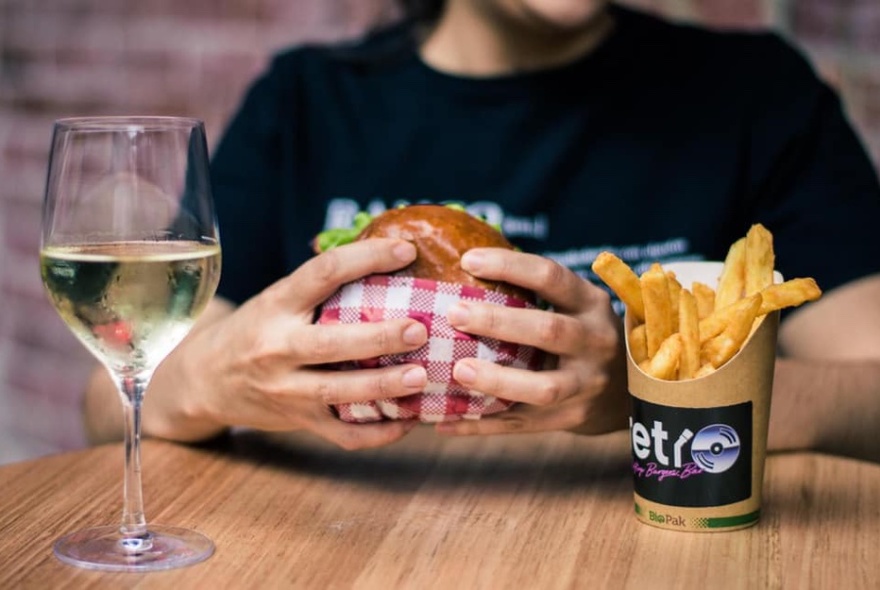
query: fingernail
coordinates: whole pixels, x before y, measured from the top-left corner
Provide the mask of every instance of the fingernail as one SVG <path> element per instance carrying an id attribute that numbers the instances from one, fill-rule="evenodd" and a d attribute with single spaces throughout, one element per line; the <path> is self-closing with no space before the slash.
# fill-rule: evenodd
<path id="1" fill-rule="evenodd" d="M 414 245 L 409 242 L 401 242 L 393 247 L 392 252 L 396 258 L 402 261 L 412 261 L 416 256 L 416 250 Z"/>
<path id="2" fill-rule="evenodd" d="M 423 324 L 416 322 L 406 328 L 402 334 L 403 342 L 409 345 L 417 345 L 422 344 L 425 342 L 427 335 L 427 330 Z"/>
<path id="3" fill-rule="evenodd" d="M 425 369 L 421 367 L 415 367 L 406 371 L 402 376 L 402 384 L 407 387 L 421 387 L 425 385 L 427 381 L 427 375 Z"/>
<path id="4" fill-rule="evenodd" d="M 476 380 L 477 374 L 475 369 L 469 364 L 464 362 L 460 362 L 455 365 L 453 373 L 455 380 L 464 385 L 472 383 Z"/>
<path id="5" fill-rule="evenodd" d="M 468 251 L 461 257 L 461 265 L 464 270 L 471 272 L 479 271 L 483 265 L 485 259 L 483 254 L 477 251 Z"/>
<path id="6" fill-rule="evenodd" d="M 460 302 L 455 304 L 448 309 L 447 316 L 451 325 L 466 325 L 470 316 L 470 311 L 466 305 Z"/>

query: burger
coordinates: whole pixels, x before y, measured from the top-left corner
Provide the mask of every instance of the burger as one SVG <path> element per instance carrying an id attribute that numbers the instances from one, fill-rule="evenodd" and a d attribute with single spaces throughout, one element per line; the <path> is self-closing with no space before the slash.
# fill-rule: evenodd
<path id="1" fill-rule="evenodd" d="M 392 273 L 371 275 L 345 285 L 322 305 L 317 321 L 321 323 L 357 323 L 407 317 L 421 321 L 428 329 L 428 343 L 415 351 L 335 364 L 334 369 L 345 370 L 403 364 L 418 364 L 425 367 L 429 382 L 421 392 L 400 398 L 392 398 L 365 403 L 341 404 L 335 407 L 341 419 L 351 422 L 370 422 L 391 419 L 419 420 L 427 422 L 473 419 L 505 410 L 512 405 L 509 401 L 466 388 L 452 378 L 452 368 L 458 360 L 471 357 L 489 360 L 505 366 L 537 370 L 543 365 L 543 352 L 536 348 L 464 333 L 454 329 L 445 317 L 447 309 L 461 299 L 520 308 L 537 307 L 535 294 L 518 286 L 477 278 L 461 269 L 460 258 L 467 250 L 480 247 L 515 248 L 497 228 L 470 214 L 463 207 L 447 205 L 410 205 L 389 210 L 375 217 L 362 213 L 358 215 L 352 228 L 329 230 L 319 235 L 312 244 L 317 253 L 348 242 L 377 238 L 403 239 L 416 245 L 417 257 L 410 265 Z"/>

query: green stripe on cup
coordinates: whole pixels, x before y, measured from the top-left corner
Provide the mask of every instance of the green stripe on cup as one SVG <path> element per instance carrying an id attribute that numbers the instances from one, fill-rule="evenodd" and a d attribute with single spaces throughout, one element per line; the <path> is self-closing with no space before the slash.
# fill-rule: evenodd
<path id="1" fill-rule="evenodd" d="M 752 523 L 758 520 L 760 516 L 760 509 L 753 512 L 741 515 L 726 517 L 694 518 L 693 522 L 695 528 L 703 528 L 716 529 L 734 527 Z"/>
<path id="2" fill-rule="evenodd" d="M 760 516 L 760 509 L 753 512 L 741 515 L 725 517 L 698 517 L 692 519 L 692 527 L 698 529 L 704 528 L 707 529 L 720 529 L 733 527 L 750 524 L 757 521 Z M 639 516 L 643 516 L 643 510 L 639 503 L 635 501 L 634 506 L 634 511 Z"/>

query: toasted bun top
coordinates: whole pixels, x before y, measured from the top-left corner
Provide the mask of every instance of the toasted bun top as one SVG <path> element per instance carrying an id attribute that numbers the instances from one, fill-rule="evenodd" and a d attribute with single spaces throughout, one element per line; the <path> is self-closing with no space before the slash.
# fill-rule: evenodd
<path id="1" fill-rule="evenodd" d="M 417 248 L 417 257 L 414 262 L 395 274 L 475 286 L 486 289 L 495 290 L 526 301 L 534 302 L 534 295 L 525 290 L 508 284 L 479 279 L 461 269 L 460 258 L 468 250 L 479 247 L 515 248 L 500 232 L 485 222 L 460 209 L 441 205 L 412 205 L 389 210 L 374 218 L 358 235 L 357 240 L 381 237 L 401 239 L 412 242 Z"/>

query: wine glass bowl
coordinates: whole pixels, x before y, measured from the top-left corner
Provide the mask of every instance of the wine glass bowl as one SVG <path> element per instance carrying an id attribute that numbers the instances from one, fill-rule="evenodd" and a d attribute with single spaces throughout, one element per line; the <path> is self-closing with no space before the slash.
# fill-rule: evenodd
<path id="1" fill-rule="evenodd" d="M 213 293 L 211 278 L 219 273 L 219 247 L 180 241 L 158 241 L 152 242 L 122 241 L 43 249 L 41 257 L 42 277 L 56 309 L 70 328 L 89 350 L 116 374 L 125 376 L 153 370 L 182 339 Z"/>
<path id="2" fill-rule="evenodd" d="M 178 567 L 202 561 L 213 553 L 213 542 L 199 533 L 175 527 L 148 525 L 144 516 L 140 474 L 140 413 L 146 389 L 157 366 L 186 335 L 215 292 L 222 264 L 219 236 L 213 208 L 204 127 L 200 120 L 178 117 L 93 117 L 57 120 L 54 128 L 43 209 L 40 259 L 42 279 L 52 305 L 78 339 L 105 366 L 119 390 L 125 421 L 125 473 L 122 522 L 117 526 L 102 526 L 69 534 L 56 542 L 53 552 L 62 561 L 85 568 L 116 571 L 146 571 Z"/>

